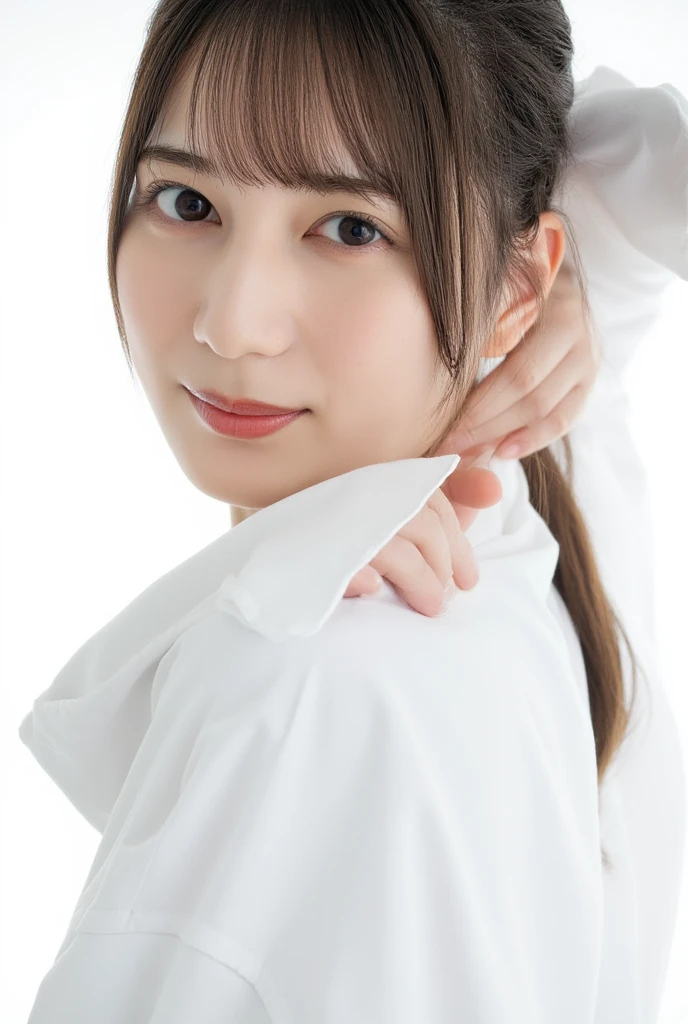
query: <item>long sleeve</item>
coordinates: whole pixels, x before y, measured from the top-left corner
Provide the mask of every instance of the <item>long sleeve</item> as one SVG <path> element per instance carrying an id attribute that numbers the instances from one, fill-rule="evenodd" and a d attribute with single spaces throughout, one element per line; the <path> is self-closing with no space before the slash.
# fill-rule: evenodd
<path id="1" fill-rule="evenodd" d="M 637 87 L 613 69 L 602 66 L 578 86 L 572 114 L 572 132 L 575 161 L 555 199 L 572 222 L 587 280 L 589 295 L 603 349 L 602 377 L 622 375 L 638 346 L 660 314 L 663 292 L 675 276 L 688 281 L 688 100 L 670 83 L 648 88 Z"/>
<path id="2" fill-rule="evenodd" d="M 641 668 L 632 725 L 601 790 L 600 813 L 604 845 L 618 870 L 605 879 L 604 966 L 598 992 L 599 1021 L 656 1021 L 676 922 L 685 844 L 685 774 L 679 729 L 666 692 L 656 650 L 655 560 L 653 526 L 645 462 L 638 450 L 624 374 L 642 344 L 661 367 L 672 367 L 672 344 L 684 345 L 685 329 L 661 341 L 651 330 L 662 309 L 664 291 L 676 277 L 688 280 L 688 100 L 671 84 L 639 89 L 612 69 L 601 67 L 581 87 L 576 106 L 577 163 L 566 185 L 564 210 L 571 217 L 588 282 L 588 291 L 603 353 L 602 369 L 584 412 L 568 434 L 572 446 L 574 493 L 590 534 L 605 591 L 623 625 Z M 675 409 L 658 403 L 668 436 L 675 436 Z M 631 703 L 632 667 L 622 643 L 626 702 Z M 619 985 L 619 978 L 633 979 L 633 985 Z"/>
<path id="3" fill-rule="evenodd" d="M 631 427 L 632 409 L 626 389 L 626 372 L 641 344 L 653 345 L 652 328 L 660 316 L 665 289 L 677 277 L 688 281 L 688 101 L 675 86 L 638 87 L 615 70 L 602 66 L 578 86 L 571 119 L 575 162 L 556 200 L 571 220 L 582 261 L 594 322 L 602 349 L 602 365 L 585 407 L 568 434 L 574 451 L 574 490 L 590 531 L 605 587 L 633 640 L 635 649 L 648 671 L 655 660 L 654 555 L 646 469 L 638 452 Z M 655 356 L 664 363 L 671 360 L 671 351 Z M 667 427 L 672 433 L 671 409 L 666 409 Z M 565 464 L 559 444 L 552 447 Z"/>
<path id="4" fill-rule="evenodd" d="M 639 87 L 614 70 L 601 65 L 588 79 L 578 85 L 572 113 L 574 144 L 577 165 L 583 165 L 586 178 L 622 235 L 636 250 L 681 278 L 688 279 L 688 100 L 673 84 L 665 83 L 652 87 Z"/>

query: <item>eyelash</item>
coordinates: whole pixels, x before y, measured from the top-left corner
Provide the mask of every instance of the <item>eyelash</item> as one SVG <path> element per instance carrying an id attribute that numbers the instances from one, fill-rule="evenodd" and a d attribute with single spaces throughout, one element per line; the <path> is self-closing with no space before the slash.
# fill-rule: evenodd
<path id="1" fill-rule="evenodd" d="M 203 195 L 195 190 L 178 182 L 166 181 L 158 181 L 149 185 L 139 193 L 140 197 L 135 204 L 137 208 L 151 206 L 161 193 L 171 188 L 177 188 L 194 193 L 204 199 Z M 372 228 L 380 234 L 387 245 L 394 246 L 393 242 L 383 230 L 379 223 L 369 216 L 363 217 L 355 211 L 340 211 L 329 216 L 321 224 L 325 224 L 328 220 L 340 217 L 349 217 Z M 338 244 L 329 239 L 324 239 L 337 248 L 351 251 L 377 249 L 379 242 L 372 243 L 364 246 L 354 246 L 350 247 Z M 186 223 L 182 221 L 176 222 L 167 217 L 165 218 L 172 223 Z"/>

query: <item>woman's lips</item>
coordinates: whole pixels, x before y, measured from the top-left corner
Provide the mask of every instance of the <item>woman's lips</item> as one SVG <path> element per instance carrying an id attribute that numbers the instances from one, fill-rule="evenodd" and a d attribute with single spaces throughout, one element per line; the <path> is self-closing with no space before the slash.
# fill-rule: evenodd
<path id="1" fill-rule="evenodd" d="M 252 439 L 262 437 L 273 433 L 297 419 L 309 410 L 304 409 L 277 415 L 242 415 L 222 410 L 198 397 L 195 393 L 189 392 L 190 398 L 200 416 L 207 425 L 217 432 L 223 435 L 243 439 Z"/>
<path id="2" fill-rule="evenodd" d="M 229 399 L 213 391 L 185 388 L 203 401 L 222 410 L 239 415 L 275 416 L 295 413 L 303 410 L 272 405 L 248 399 Z"/>

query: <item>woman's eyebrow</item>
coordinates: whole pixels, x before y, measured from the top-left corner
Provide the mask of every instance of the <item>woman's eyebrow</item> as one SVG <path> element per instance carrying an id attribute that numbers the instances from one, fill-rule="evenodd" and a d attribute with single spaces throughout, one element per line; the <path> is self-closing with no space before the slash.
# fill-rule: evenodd
<path id="1" fill-rule="evenodd" d="M 375 199 L 382 199 L 397 205 L 398 201 L 393 192 L 368 179 L 347 174 L 342 172 L 330 175 L 323 175 L 316 171 L 311 174 L 308 182 L 295 191 L 325 196 L 339 192 L 347 192 L 358 195 L 375 205 Z M 170 145 L 160 144 L 144 147 L 138 160 L 150 162 L 154 160 L 172 163 L 196 173 L 222 181 L 223 176 L 217 164 L 209 157 Z"/>
<path id="2" fill-rule="evenodd" d="M 150 145 L 143 149 L 140 156 L 140 162 L 150 162 L 154 160 L 177 164 L 177 165 L 206 176 L 221 179 L 221 175 L 214 161 L 203 155 L 169 145 Z"/>

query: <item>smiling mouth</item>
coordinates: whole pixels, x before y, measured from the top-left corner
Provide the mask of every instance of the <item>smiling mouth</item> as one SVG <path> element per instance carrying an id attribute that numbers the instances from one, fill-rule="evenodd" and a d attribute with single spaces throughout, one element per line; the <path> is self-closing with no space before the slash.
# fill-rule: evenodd
<path id="1" fill-rule="evenodd" d="M 205 401 L 192 392 L 188 391 L 190 399 L 203 422 L 215 432 L 230 437 L 241 439 L 255 439 L 272 434 L 298 419 L 310 410 L 298 410 L 277 415 L 243 415 L 225 411 Z"/>

